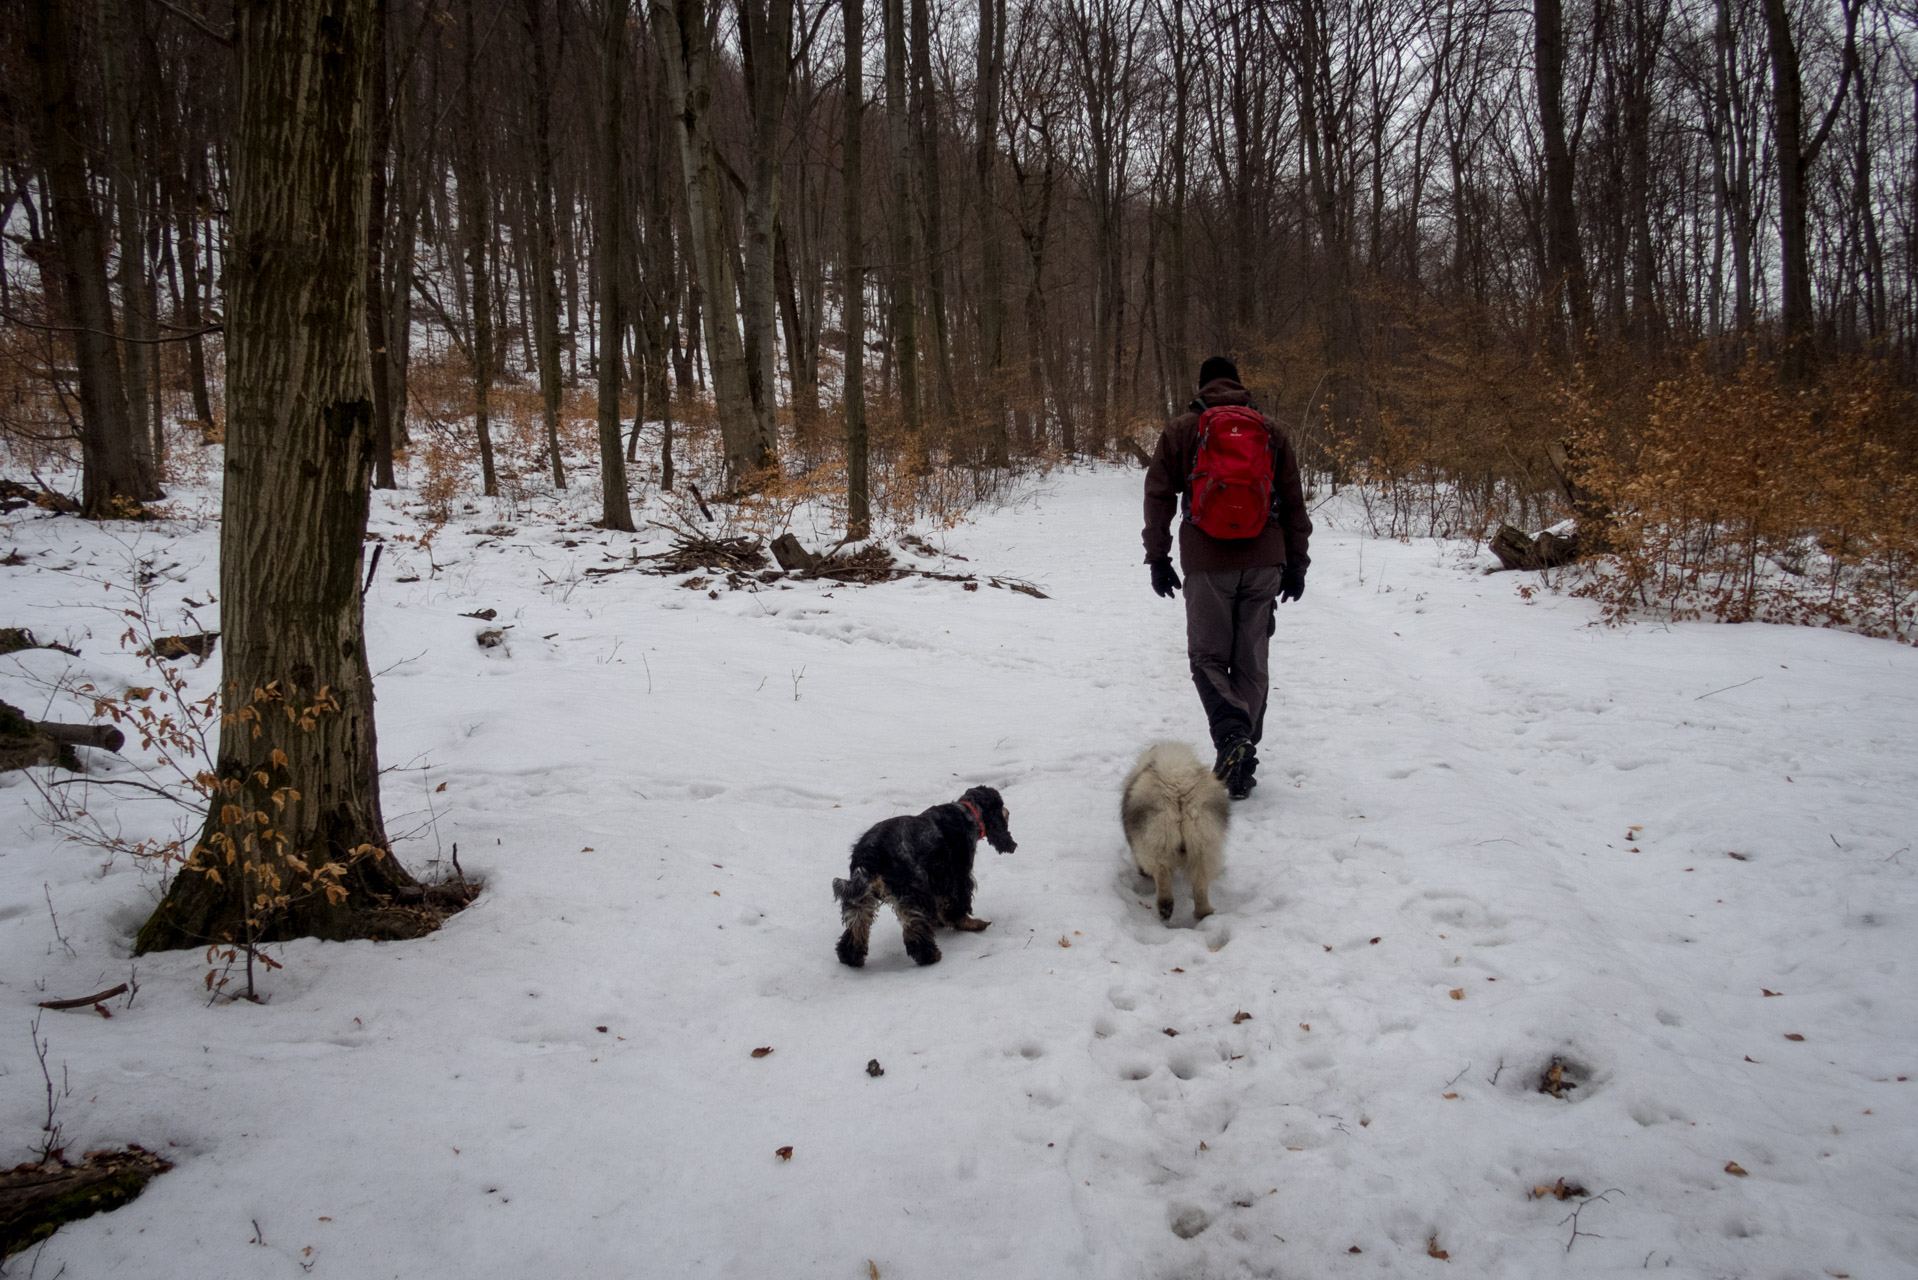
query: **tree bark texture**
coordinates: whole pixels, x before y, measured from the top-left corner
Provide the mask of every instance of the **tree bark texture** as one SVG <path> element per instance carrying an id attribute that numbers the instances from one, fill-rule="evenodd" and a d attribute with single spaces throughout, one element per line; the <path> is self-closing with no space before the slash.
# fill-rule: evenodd
<path id="1" fill-rule="evenodd" d="M 228 308 L 228 432 L 221 540 L 223 719 L 215 771 L 219 781 L 196 851 L 136 938 L 136 952 L 302 936 L 337 938 L 377 935 L 383 898 L 414 882 L 387 850 L 380 802 L 372 682 L 365 651 L 360 582 L 374 443 L 365 311 L 371 0 L 318 0 L 310 5 L 249 0 L 239 6 Z"/>

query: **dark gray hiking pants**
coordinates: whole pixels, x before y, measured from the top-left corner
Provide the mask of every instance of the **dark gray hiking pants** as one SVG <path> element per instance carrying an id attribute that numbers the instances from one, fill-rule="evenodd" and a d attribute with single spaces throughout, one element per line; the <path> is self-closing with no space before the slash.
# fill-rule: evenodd
<path id="1" fill-rule="evenodd" d="M 1241 570 L 1187 573 L 1184 585 L 1189 657 L 1192 676 L 1207 717 L 1215 749 L 1240 736 L 1256 744 L 1260 740 L 1270 686 L 1268 652 L 1283 568 L 1278 566 Z"/>

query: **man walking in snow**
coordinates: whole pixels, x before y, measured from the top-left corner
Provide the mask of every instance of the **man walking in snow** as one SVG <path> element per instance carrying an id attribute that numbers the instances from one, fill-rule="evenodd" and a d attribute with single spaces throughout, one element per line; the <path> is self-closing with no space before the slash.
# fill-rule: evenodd
<path id="1" fill-rule="evenodd" d="M 1189 663 L 1217 753 L 1214 771 L 1236 801 L 1252 790 L 1270 685 L 1268 654 L 1277 601 L 1295 602 L 1303 595 L 1312 525 L 1305 507 L 1296 457 L 1287 434 L 1253 407 L 1232 360 L 1214 355 L 1200 366 L 1198 397 L 1162 432 L 1145 480 L 1143 541 L 1153 589 L 1168 599 L 1183 585 L 1172 564 L 1171 521 L 1180 516 L 1178 541 L 1186 608 Z"/>

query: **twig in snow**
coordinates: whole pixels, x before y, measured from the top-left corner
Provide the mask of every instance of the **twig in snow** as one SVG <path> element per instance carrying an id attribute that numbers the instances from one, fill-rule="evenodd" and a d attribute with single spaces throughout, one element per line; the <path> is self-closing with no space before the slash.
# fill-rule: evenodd
<path id="1" fill-rule="evenodd" d="M 50 886 L 43 881 L 43 888 L 55 937 L 69 957 L 76 957 L 77 953 L 62 933 L 58 921 L 50 896 Z"/>
<path id="2" fill-rule="evenodd" d="M 1467 1066 L 1445 1083 L 1443 1087 L 1448 1089 L 1460 1079 L 1470 1068 L 1471 1064 L 1468 1060 Z"/>
<path id="3" fill-rule="evenodd" d="M 1493 1076 L 1489 1078 L 1488 1084 L 1496 1086 L 1499 1077 L 1505 1065 L 1502 1056 L 1498 1061 Z"/>
<path id="4" fill-rule="evenodd" d="M 1734 685 L 1714 690 L 1702 695 L 1698 695 L 1694 700 L 1698 700 L 1747 685 L 1763 678 L 1762 676 L 1756 676 Z"/>
<path id="5" fill-rule="evenodd" d="M 53 1010 L 62 1010 L 87 1007 L 129 991 L 128 983 L 121 983 L 111 988 L 86 997 L 39 1002 L 38 1008 Z"/>
<path id="6" fill-rule="evenodd" d="M 800 701 L 800 683 L 804 677 L 806 669 L 804 666 L 790 673 L 793 685 L 795 702 Z"/>
<path id="7" fill-rule="evenodd" d="M 1563 1220 L 1557 1225 L 1571 1225 L 1572 1230 L 1566 1245 L 1566 1253 L 1570 1252 L 1577 1238 L 1583 1237 L 1592 1238 L 1604 1238 L 1596 1233 L 1584 1232 L 1579 1229 L 1579 1219 L 1584 1208 L 1597 1201 L 1606 1201 L 1606 1197 L 1614 1193 L 1625 1194 L 1621 1189 L 1611 1188 L 1605 1191 L 1586 1198 Z"/>
<path id="8" fill-rule="evenodd" d="M 707 505 L 706 501 L 695 483 L 688 481 L 687 486 L 693 497 L 703 518 L 710 523 L 714 521 L 714 517 Z"/>
<path id="9" fill-rule="evenodd" d="M 41 1014 L 37 1012 L 30 1026 L 32 1040 L 45 1085 L 46 1106 L 42 1127 L 43 1136 L 37 1151 L 42 1164 L 58 1159 L 63 1149 L 62 1128 L 56 1117 L 60 1100 L 69 1094 L 64 1063 L 62 1087 L 56 1092 L 47 1063 L 50 1040 L 41 1037 L 39 1031 Z"/>

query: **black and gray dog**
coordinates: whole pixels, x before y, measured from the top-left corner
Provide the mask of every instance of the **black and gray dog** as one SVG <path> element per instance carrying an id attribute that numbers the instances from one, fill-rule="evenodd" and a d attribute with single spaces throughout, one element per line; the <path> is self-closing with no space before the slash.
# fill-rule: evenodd
<path id="1" fill-rule="evenodd" d="M 832 881 L 845 929 L 836 947 L 840 962 L 853 967 L 864 966 L 872 924 L 881 903 L 890 902 L 902 926 L 906 951 L 920 966 L 937 963 L 942 958 L 933 933 L 940 924 L 971 932 L 984 930 L 990 922 L 971 917 L 972 900 L 976 885 L 972 874 L 977 842 L 984 837 L 1002 854 L 1016 851 L 1003 801 L 996 789 L 973 786 L 956 802 L 933 806 L 919 815 L 888 818 L 868 829 L 853 845 L 849 878 Z"/>

